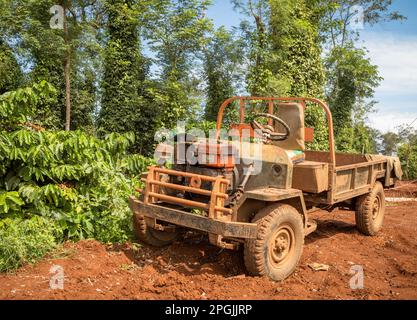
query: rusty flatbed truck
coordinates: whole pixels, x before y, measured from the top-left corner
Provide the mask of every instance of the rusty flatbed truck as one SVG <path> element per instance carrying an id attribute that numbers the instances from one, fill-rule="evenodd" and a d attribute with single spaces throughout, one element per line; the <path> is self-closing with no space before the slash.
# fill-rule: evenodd
<path id="1" fill-rule="evenodd" d="M 382 226 L 385 208 L 384 188 L 392 187 L 402 174 L 398 158 L 378 156 L 336 153 L 331 112 L 325 103 L 317 99 L 309 98 L 233 97 L 223 102 L 218 113 L 216 139 L 206 140 L 188 138 L 184 141 L 176 140 L 174 151 L 181 147 L 194 148 L 192 153 L 198 160 L 192 163 L 176 158 L 170 170 L 161 165 L 150 167 L 146 177 L 144 189 L 139 197 L 131 196 L 129 202 L 132 211 L 136 236 L 150 245 L 161 246 L 169 244 L 177 238 L 181 230 L 192 229 L 208 233 L 210 243 L 223 248 L 237 249 L 240 245 L 244 245 L 244 260 L 248 272 L 253 275 L 264 275 L 273 280 L 283 280 L 294 271 L 301 257 L 305 236 L 316 230 L 316 223 L 308 218 L 309 213 L 319 209 L 331 211 L 336 208 L 354 210 L 357 227 L 361 233 L 372 236 L 376 234 Z M 229 139 L 219 139 L 225 108 L 233 103 L 239 106 L 239 123 L 230 126 L 243 144 L 243 130 L 249 131 L 249 146 L 257 138 L 262 140 L 261 148 L 256 153 L 257 159 L 262 165 L 260 171 L 254 174 L 253 161 L 236 161 L 236 156 L 244 158 L 240 150 L 236 150 Z M 305 142 L 312 142 L 313 129 L 305 128 L 304 119 L 305 108 L 314 104 L 322 108 L 327 116 L 329 152 L 306 151 Z M 245 123 L 245 106 L 256 101 L 264 104 L 268 112 L 255 113 L 251 123 Z M 205 156 L 211 159 L 208 163 L 203 161 Z"/>

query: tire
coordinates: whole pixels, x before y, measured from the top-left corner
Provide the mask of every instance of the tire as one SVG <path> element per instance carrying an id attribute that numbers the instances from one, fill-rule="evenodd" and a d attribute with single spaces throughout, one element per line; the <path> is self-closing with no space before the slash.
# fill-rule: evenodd
<path id="1" fill-rule="evenodd" d="M 294 207 L 284 204 L 276 204 L 265 208 L 259 211 L 251 222 L 258 224 L 258 231 L 256 239 L 246 239 L 244 249 L 244 259 L 246 268 L 251 275 L 260 276 L 266 276 L 275 281 L 283 280 L 293 273 L 299 262 L 302 254 L 304 242 L 304 230 L 302 218 L 300 214 Z"/>
<path id="2" fill-rule="evenodd" d="M 169 245 L 177 239 L 179 234 L 178 230 L 171 232 L 156 230 L 147 226 L 144 216 L 137 214 L 133 214 L 133 222 L 134 232 L 137 239 L 142 241 L 147 244 L 157 247 L 161 247 Z"/>
<path id="3" fill-rule="evenodd" d="M 377 234 L 380 229 L 382 228 L 385 211 L 385 199 L 384 190 L 381 182 L 377 181 L 373 187 L 371 192 L 367 194 L 361 196 L 357 199 L 356 204 L 356 208 L 355 217 L 357 229 L 362 233 L 369 236 L 373 236 Z"/>

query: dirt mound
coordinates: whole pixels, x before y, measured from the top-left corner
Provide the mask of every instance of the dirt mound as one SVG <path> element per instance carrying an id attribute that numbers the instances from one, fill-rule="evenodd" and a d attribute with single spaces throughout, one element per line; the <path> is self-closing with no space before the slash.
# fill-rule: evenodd
<path id="1" fill-rule="evenodd" d="M 393 189 L 388 190 L 385 192 L 387 197 L 400 198 L 417 198 L 417 181 L 398 181 Z"/>
<path id="2" fill-rule="evenodd" d="M 415 236 L 417 229 L 416 204 L 388 204 L 383 231 L 377 237 L 367 237 L 357 233 L 352 212 L 340 211 L 332 213 L 318 212 L 311 216 L 318 221 L 318 230 L 307 238 L 301 263 L 294 274 L 283 282 L 273 282 L 265 278 L 253 277 L 246 275 L 241 252 L 233 252 L 222 250 L 210 245 L 205 237 L 198 234 L 188 233 L 185 239 L 166 248 L 158 249 L 130 244 L 119 246 L 107 246 L 94 241 L 83 241 L 76 243 L 68 243 L 38 264 L 25 266 L 14 273 L 0 275 L 0 299 L 7 299 L 417 299 L 417 240 Z M 64 290 L 50 288 L 50 268 L 54 265 L 60 265 L 64 271 Z M 356 265 L 362 266 L 364 271 L 364 289 L 351 290 L 349 284 L 352 275 L 351 268 Z M 315 262 L 330 266 L 329 271 L 315 271 L 307 265 Z"/>

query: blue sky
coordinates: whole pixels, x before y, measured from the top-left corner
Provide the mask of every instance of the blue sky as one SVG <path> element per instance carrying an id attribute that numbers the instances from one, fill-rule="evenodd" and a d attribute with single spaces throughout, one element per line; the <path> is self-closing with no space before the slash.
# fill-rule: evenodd
<path id="1" fill-rule="evenodd" d="M 407 16 L 407 20 L 403 22 L 386 22 L 373 26 L 366 26 L 361 32 L 361 44 L 369 50 L 369 56 L 374 64 L 378 65 L 380 73 L 384 79 L 376 92 L 375 98 L 378 102 L 375 112 L 368 117 L 371 125 L 382 131 L 393 130 L 400 124 L 410 124 L 417 116 L 417 0 L 394 0 L 392 8 Z M 207 13 L 208 17 L 212 18 L 216 26 L 224 25 L 229 29 L 234 26 L 238 26 L 241 18 L 234 10 L 229 0 L 214 0 L 214 4 L 209 9 Z M 417 121 L 413 125 L 417 130 Z"/>

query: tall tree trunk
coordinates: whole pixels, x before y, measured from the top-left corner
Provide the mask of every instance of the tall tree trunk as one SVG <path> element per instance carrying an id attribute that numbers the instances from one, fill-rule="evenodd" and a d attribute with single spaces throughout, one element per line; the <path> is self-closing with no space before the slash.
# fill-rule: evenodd
<path id="1" fill-rule="evenodd" d="M 71 67 L 70 63 L 71 57 L 71 50 L 69 42 L 68 29 L 66 14 L 66 8 L 64 8 L 64 37 L 66 49 L 66 53 L 64 69 L 65 85 L 65 93 L 66 91 L 65 100 L 66 111 L 65 126 L 65 130 L 68 131 L 70 130 L 71 114 L 71 92 L 70 73 Z"/>

